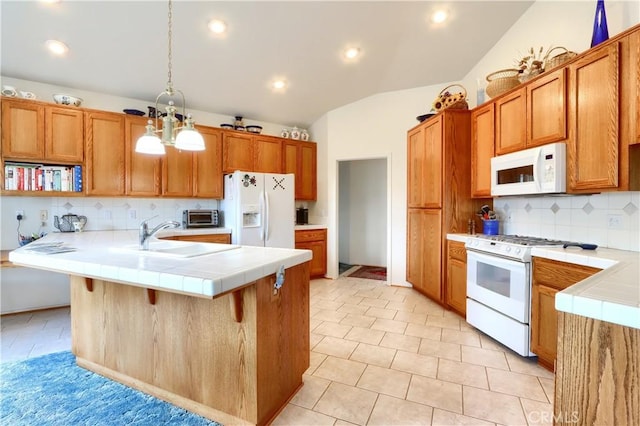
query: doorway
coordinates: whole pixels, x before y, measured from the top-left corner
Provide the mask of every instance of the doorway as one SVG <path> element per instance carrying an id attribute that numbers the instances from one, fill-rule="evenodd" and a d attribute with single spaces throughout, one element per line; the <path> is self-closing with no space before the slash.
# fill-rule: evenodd
<path id="1" fill-rule="evenodd" d="M 339 276 L 347 276 L 388 281 L 388 240 L 387 223 L 388 209 L 387 158 L 373 158 L 375 159 L 338 160 L 338 266 Z"/>

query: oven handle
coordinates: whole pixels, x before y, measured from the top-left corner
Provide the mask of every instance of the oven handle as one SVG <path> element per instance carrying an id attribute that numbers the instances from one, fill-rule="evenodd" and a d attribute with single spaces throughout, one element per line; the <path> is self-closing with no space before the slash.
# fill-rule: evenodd
<path id="1" fill-rule="evenodd" d="M 472 260 L 481 261 L 484 263 L 489 264 L 507 269 L 526 268 L 524 262 L 520 262 L 515 260 L 507 259 L 498 255 L 493 255 L 477 252 L 479 251 L 471 250 L 467 249 L 467 264 L 470 265 Z"/>

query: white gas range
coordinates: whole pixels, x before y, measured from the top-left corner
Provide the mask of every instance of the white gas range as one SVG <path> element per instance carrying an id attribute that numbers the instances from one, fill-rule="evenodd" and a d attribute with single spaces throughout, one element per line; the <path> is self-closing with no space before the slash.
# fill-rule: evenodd
<path id="1" fill-rule="evenodd" d="M 517 235 L 479 235 L 469 236 L 465 244 L 467 251 L 467 322 L 523 356 L 535 356 L 530 350 L 531 262 L 531 248 L 541 246 L 557 246 L 561 247 L 569 242 Z"/>

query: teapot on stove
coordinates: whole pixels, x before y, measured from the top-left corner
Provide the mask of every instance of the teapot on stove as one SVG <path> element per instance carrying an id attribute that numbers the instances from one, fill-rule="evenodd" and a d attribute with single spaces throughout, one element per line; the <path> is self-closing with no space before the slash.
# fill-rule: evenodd
<path id="1" fill-rule="evenodd" d="M 80 223 L 81 230 L 87 222 L 87 218 L 84 216 L 80 216 L 73 214 L 66 214 L 65 216 L 64 214 L 60 220 L 58 216 L 54 216 L 54 226 L 62 232 L 74 232 L 75 228 L 74 223 Z"/>

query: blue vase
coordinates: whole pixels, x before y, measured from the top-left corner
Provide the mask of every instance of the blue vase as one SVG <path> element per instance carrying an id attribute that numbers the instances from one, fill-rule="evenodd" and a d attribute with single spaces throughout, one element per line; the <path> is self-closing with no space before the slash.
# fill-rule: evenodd
<path id="1" fill-rule="evenodd" d="M 591 44 L 591 47 L 593 47 L 608 39 L 609 38 L 608 31 L 604 1 L 605 0 L 597 0 L 596 10 L 594 20 L 594 26 Z"/>

